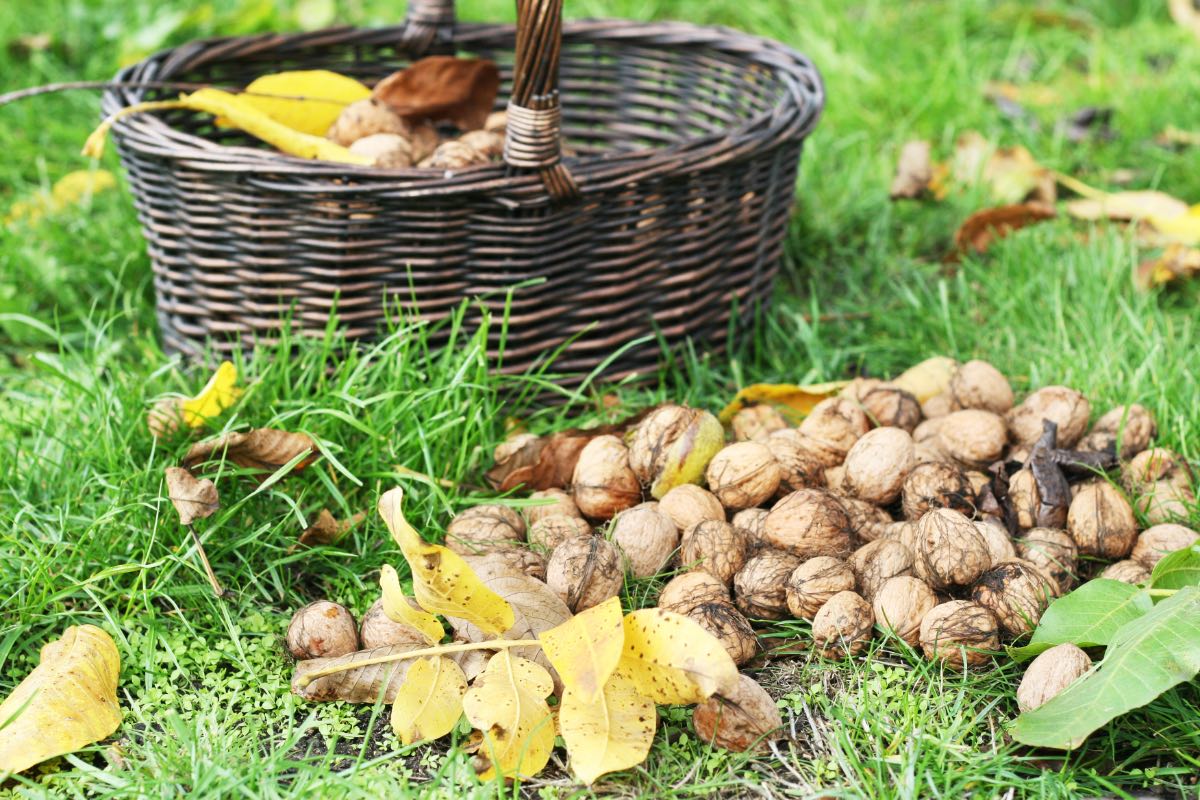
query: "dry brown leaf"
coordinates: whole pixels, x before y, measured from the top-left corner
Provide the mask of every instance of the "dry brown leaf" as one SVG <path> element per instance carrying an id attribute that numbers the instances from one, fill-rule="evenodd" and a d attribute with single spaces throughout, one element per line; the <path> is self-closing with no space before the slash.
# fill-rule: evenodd
<path id="1" fill-rule="evenodd" d="M 212 480 L 198 480 L 188 470 L 177 467 L 167 467 L 165 471 L 168 496 L 180 516 L 181 525 L 190 525 L 194 520 L 206 518 L 215 513 L 220 507 L 218 493 Z"/>
<path id="2" fill-rule="evenodd" d="M 968 217 L 956 231 L 954 241 L 958 253 L 972 252 L 977 253 L 984 253 L 993 241 L 1006 236 L 1015 230 L 1056 217 L 1053 206 L 1037 203 L 1024 203 L 981 210 Z"/>
<path id="3" fill-rule="evenodd" d="M 1157 258 L 1144 261 L 1135 268 L 1135 283 L 1138 288 L 1144 291 L 1182 279 L 1189 279 L 1200 275 L 1200 249 L 1175 244 L 1167 247 L 1165 251 Z"/>
<path id="4" fill-rule="evenodd" d="M 311 525 L 302 532 L 297 542 L 290 550 L 336 544 L 346 533 L 363 520 L 366 516 L 364 512 L 355 513 L 349 520 L 338 521 L 327 509 L 322 509 Z"/>
<path id="5" fill-rule="evenodd" d="M 395 661 L 349 669 L 314 679 L 311 683 L 301 688 L 297 683 L 310 673 L 331 667 L 427 648 L 426 642 L 406 642 L 340 656 L 305 660 L 296 664 L 291 684 L 293 693 L 306 700 L 319 702 L 337 700 L 355 703 L 374 703 L 379 699 L 382 690 L 384 702 L 391 703 L 404 680 L 412 660 Z M 461 664 L 461 656 L 471 653 L 447 654 L 453 660 Z"/>
<path id="6" fill-rule="evenodd" d="M 274 472 L 295 458 L 307 452 L 311 454 L 295 465 L 294 471 L 300 471 L 313 462 L 319 454 L 316 444 L 308 435 L 265 428 L 243 432 L 227 433 L 213 440 L 197 443 L 189 449 L 183 460 L 183 465 L 188 468 L 207 461 L 225 459 L 244 468 L 268 472 Z"/>
<path id="7" fill-rule="evenodd" d="M 499 71 L 493 62 L 479 59 L 463 59 L 451 56 L 431 56 L 420 60 L 380 81 L 374 88 L 373 97 L 385 103 L 406 120 L 448 121 L 465 131 L 482 128 L 493 107 L 500 83 Z"/>
<path id="8" fill-rule="evenodd" d="M 1200 11 L 1191 0 L 1168 0 L 1170 13 L 1174 21 L 1181 26 L 1190 29 L 1196 36 L 1200 38 Z"/>
<path id="9" fill-rule="evenodd" d="M 930 193 L 930 183 L 934 178 L 930 143 L 925 140 L 913 140 L 904 144 L 899 157 L 896 172 L 889 191 L 889 198 L 893 200 L 900 199 L 914 199 Z"/>

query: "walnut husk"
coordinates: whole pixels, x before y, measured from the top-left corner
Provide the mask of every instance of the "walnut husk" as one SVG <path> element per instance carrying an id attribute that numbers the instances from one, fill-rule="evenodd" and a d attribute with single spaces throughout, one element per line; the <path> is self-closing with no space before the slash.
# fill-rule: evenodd
<path id="1" fill-rule="evenodd" d="M 685 614 L 697 623 L 722 644 L 734 662 L 740 666 L 753 658 L 758 652 L 758 641 L 750 622 L 736 607 L 726 602 L 712 602 L 698 605 L 688 610 Z"/>
<path id="2" fill-rule="evenodd" d="M 904 481 L 902 489 L 902 507 L 905 517 L 910 520 L 918 520 L 927 512 L 936 508 L 948 508 L 972 515 L 975 509 L 975 495 L 962 469 L 948 463 L 930 462 L 916 465 Z"/>
<path id="3" fill-rule="evenodd" d="M 485 504 L 466 509 L 455 517 L 447 528 L 445 542 L 447 547 L 462 555 L 471 555 L 484 553 L 496 546 L 522 541 L 526 534 L 525 521 L 518 512 L 506 506 L 495 504 Z"/>
<path id="4" fill-rule="evenodd" d="M 959 512 L 949 509 L 936 509 L 927 513 L 917 524 L 915 574 L 935 589 L 943 590 L 970 585 L 991 566 L 990 550 L 972 521 Z"/>
<path id="5" fill-rule="evenodd" d="M 1140 404 L 1133 404 L 1129 406 L 1118 406 L 1103 415 L 1093 426 L 1090 432 L 1079 444 L 1079 449 L 1094 452 L 1113 452 L 1123 460 L 1128 460 L 1147 449 L 1157 433 L 1156 423 L 1151 412 Z"/>
<path id="6" fill-rule="evenodd" d="M 1194 545 L 1200 538 L 1200 533 L 1183 525 L 1167 523 L 1153 526 L 1140 533 L 1129 557 L 1147 570 L 1151 570 L 1166 554 Z"/>
<path id="7" fill-rule="evenodd" d="M 642 578 L 653 576 L 662 570 L 680 544 L 680 532 L 672 520 L 658 509 L 658 502 L 640 504 L 618 514 L 614 519 L 609 536 L 623 557 L 626 567 L 635 577 Z"/>
<path id="8" fill-rule="evenodd" d="M 1018 706 L 1022 712 L 1028 712 L 1041 706 L 1060 693 L 1091 669 L 1091 661 L 1085 652 L 1074 644 L 1064 643 L 1051 648 L 1038 655 L 1030 664 L 1016 692 Z"/>
<path id="9" fill-rule="evenodd" d="M 715 603 L 731 604 L 731 596 L 727 585 L 718 578 L 704 571 L 696 570 L 678 575 L 666 584 L 659 594 L 658 607 L 681 614 L 687 614 L 693 609 L 706 604 Z"/>
<path id="10" fill-rule="evenodd" d="M 582 517 L 557 514 L 540 518 L 530 526 L 527 536 L 529 544 L 533 547 L 544 552 L 550 552 L 567 539 L 572 538 L 590 536 L 593 532 L 591 526 Z"/>
<path id="11" fill-rule="evenodd" d="M 787 585 L 789 577 L 800 564 L 800 558 L 780 550 L 764 549 L 749 558 L 733 578 L 735 604 L 748 617 L 758 619 L 785 619 L 789 614 L 787 596 Z"/>
<path id="12" fill-rule="evenodd" d="M 844 591 L 833 596 L 818 611 L 812 622 L 812 632 L 816 649 L 826 658 L 834 658 L 861 653 L 870 641 L 875 620 L 871 605 L 859 595 L 851 591 Z"/>
<path id="13" fill-rule="evenodd" d="M 286 641 L 288 650 L 295 659 L 303 660 L 339 656 L 354 652 L 360 648 L 356 619 L 345 606 L 325 600 L 318 600 L 301 608 L 294 614 L 287 630 Z"/>
<path id="14" fill-rule="evenodd" d="M 687 568 L 705 571 L 721 580 L 724 584 L 729 585 L 746 560 L 746 541 L 744 535 L 732 525 L 721 520 L 703 520 L 684 531 L 680 551 L 680 561 Z"/>
<path id="15" fill-rule="evenodd" d="M 1131 505 L 1116 487 L 1103 481 L 1082 488 L 1071 502 L 1068 513 L 1067 527 L 1081 554 L 1116 560 L 1128 556 L 1137 538 L 1137 524 Z"/>
<path id="16" fill-rule="evenodd" d="M 1141 564 L 1131 559 L 1126 559 L 1109 564 L 1097 577 L 1101 578 L 1115 580 L 1134 585 L 1144 584 L 1151 578 L 1151 571 Z"/>
<path id="17" fill-rule="evenodd" d="M 858 549 L 850 558 L 848 563 L 855 577 L 858 593 L 869 601 L 873 600 L 880 587 L 888 580 L 895 577 L 909 576 L 913 574 L 914 556 L 907 546 L 898 541 L 890 539 L 880 539 L 871 542 Z"/>
<path id="18" fill-rule="evenodd" d="M 1072 448 L 1086 432 L 1090 414 L 1090 406 L 1086 398 L 1075 390 L 1061 386 L 1049 386 L 1038 390 L 1030 395 L 1019 405 L 1010 410 L 1006 416 L 1010 438 L 1014 443 L 1032 445 L 1039 439 L 1043 431 L 1043 420 L 1049 420 L 1057 424 L 1057 445 L 1061 448 Z"/>
<path id="19" fill-rule="evenodd" d="M 780 492 L 785 493 L 804 488 L 825 488 L 825 462 L 813 442 L 792 428 L 774 433 L 763 441 L 770 451 L 780 469 Z"/>
<path id="20" fill-rule="evenodd" d="M 788 424 L 780 412 L 772 406 L 766 405 L 754 405 L 740 409 L 732 418 L 731 425 L 736 441 L 753 441 L 764 442 L 771 434 L 788 428 Z"/>
<path id="21" fill-rule="evenodd" d="M 919 643 L 921 621 L 938 603 L 936 594 L 923 580 L 910 576 L 897 576 L 887 580 L 877 590 L 872 601 L 872 607 L 875 618 L 879 625 L 892 632 L 911 646 L 915 646 Z"/>
<path id="22" fill-rule="evenodd" d="M 826 468 L 841 464 L 856 441 L 871 429 L 871 423 L 864 410 L 854 400 L 843 397 L 833 397 L 819 402 L 798 426 L 799 432 L 812 441 L 814 453 L 821 458 Z"/>
<path id="23" fill-rule="evenodd" d="M 757 506 L 771 498 L 779 487 L 782 473 L 771 451 L 766 445 L 756 442 L 738 442 L 723 448 L 710 460 L 705 474 L 708 487 L 728 511 L 736 511 Z"/>
<path id="24" fill-rule="evenodd" d="M 725 521 L 726 513 L 720 501 L 712 493 L 701 487 L 693 484 L 685 484 L 674 488 L 665 494 L 659 502 L 659 510 L 670 518 L 682 532 L 704 520 L 714 520 Z"/>
<path id="25" fill-rule="evenodd" d="M 974 602 L 963 600 L 952 600 L 934 607 L 921 619 L 920 638 L 922 649 L 928 659 L 940 659 L 948 668 L 959 669 L 983 666 L 990 661 L 991 653 L 1000 650 L 999 626 L 995 616 L 986 608 Z"/>
<path id="26" fill-rule="evenodd" d="M 635 475 L 629 464 L 630 453 L 618 437 L 611 435 L 602 435 L 592 439 L 581 451 L 573 475 L 573 498 L 580 511 L 587 517 L 602 520 L 610 519 L 619 512 L 638 504 L 641 500 L 641 488 Z"/>
<path id="27" fill-rule="evenodd" d="M 851 448 L 844 463 L 845 471 L 843 485 L 846 493 L 880 506 L 889 505 L 899 497 L 905 480 L 915 465 L 915 451 L 911 436 L 902 429 L 889 427 L 875 429 L 862 436 Z"/>
<path id="28" fill-rule="evenodd" d="M 972 360 L 961 365 L 951 379 L 948 391 L 950 402 L 953 410 L 978 409 L 997 414 L 1004 414 L 1012 408 L 1014 401 L 1014 395 L 1009 381 L 1002 373 L 989 363 L 979 360 Z"/>
<path id="29" fill-rule="evenodd" d="M 1032 528 L 1014 542 L 1018 557 L 1027 561 L 1038 567 L 1055 582 L 1058 594 L 1063 594 L 1069 591 L 1074 583 L 1077 571 L 1078 550 L 1075 540 L 1066 531 L 1050 528 Z"/>
<path id="30" fill-rule="evenodd" d="M 789 612 L 795 617 L 811 620 L 819 610 L 831 597 L 839 592 L 853 590 L 856 584 L 855 574 L 844 560 L 826 556 L 819 556 L 800 563 L 788 577 L 786 585 L 786 601 Z"/>
<path id="31" fill-rule="evenodd" d="M 1044 503 L 1032 468 L 1024 467 L 1013 474 L 1009 479 L 1007 499 L 1016 517 L 1018 527 L 1025 529 L 1038 527 L 1061 528 L 1066 527 L 1068 506 L 1058 503 Z"/>
<path id="32" fill-rule="evenodd" d="M 954 412 L 943 418 L 938 430 L 937 442 L 938 448 L 956 462 L 969 469 L 981 469 L 1002 458 L 1007 442 L 1007 428 L 1004 418 L 990 411 L 968 409 Z"/>
<path id="33" fill-rule="evenodd" d="M 742 674 L 734 690 L 726 696 L 715 695 L 697 706 L 693 715 L 693 721 L 698 738 L 705 742 L 736 752 L 751 750 L 765 751 L 770 740 L 777 737 L 783 726 L 782 717 L 772 698 L 749 676 Z"/>
<path id="34" fill-rule="evenodd" d="M 997 564 L 980 576 L 971 590 L 971 599 L 989 610 L 995 617 L 1001 628 L 1007 635 L 1015 637 L 1031 631 L 1038 623 L 1054 592 L 1053 581 L 1034 565 L 1018 560 Z"/>
<path id="35" fill-rule="evenodd" d="M 581 612 L 619 594 L 623 583 L 623 573 L 617 551 L 610 543 L 596 536 L 566 539 L 554 550 L 547 565 L 546 583 L 564 602 L 573 613 Z"/>
<path id="36" fill-rule="evenodd" d="M 851 552 L 851 539 L 848 516 L 843 506 L 829 493 L 814 489 L 801 489 L 783 497 L 771 509 L 763 524 L 762 541 L 770 547 L 787 551 L 803 559 L 821 555 L 828 555 L 843 558 Z"/>

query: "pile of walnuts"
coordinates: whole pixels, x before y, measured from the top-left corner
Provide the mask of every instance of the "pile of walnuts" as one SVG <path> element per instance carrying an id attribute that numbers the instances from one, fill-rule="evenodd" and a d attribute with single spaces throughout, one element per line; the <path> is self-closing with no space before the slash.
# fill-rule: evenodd
<path id="1" fill-rule="evenodd" d="M 379 99 L 369 98 L 349 104 L 329 129 L 327 138 L 356 154 L 373 159 L 375 166 L 391 169 L 413 167 L 443 169 L 458 169 L 499 160 L 503 152 L 507 120 L 506 112 L 494 112 L 488 118 L 482 129 L 467 131 L 453 138 L 443 138 L 431 122 L 408 122 Z"/>

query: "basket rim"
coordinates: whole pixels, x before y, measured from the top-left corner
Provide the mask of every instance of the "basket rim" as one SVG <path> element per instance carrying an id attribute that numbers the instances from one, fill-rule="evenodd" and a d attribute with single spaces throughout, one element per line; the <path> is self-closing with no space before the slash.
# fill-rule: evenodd
<path id="1" fill-rule="evenodd" d="M 661 49 L 707 48 L 768 69 L 785 84 L 786 101 L 716 133 L 664 145 L 565 159 L 584 196 L 667 174 L 683 174 L 708 170 L 750 154 L 804 138 L 814 128 L 825 106 L 825 87 L 819 71 L 805 55 L 777 41 L 722 26 L 704 26 L 684 21 L 641 22 L 618 19 L 588 19 L 563 22 L 563 43 L 650 44 Z M 114 125 L 113 134 L 119 148 L 175 160 L 189 169 L 243 174 L 248 183 L 268 191 L 295 191 L 308 180 L 312 189 L 328 194 L 370 192 L 379 196 L 412 199 L 469 193 L 502 193 L 497 202 L 515 207 L 547 198 L 537 172 L 515 171 L 500 163 L 453 170 L 408 168 L 388 169 L 311 160 L 251 147 L 223 145 L 173 127 L 152 112 L 122 118 Z M 116 81 L 169 80 L 173 75 L 242 52 L 299 52 L 325 44 L 383 45 L 402 41 L 405 24 L 371 28 L 343 26 L 299 34 L 263 34 L 195 40 L 154 54 L 117 72 Z M 513 24 L 460 23 L 455 27 L 454 46 L 468 50 L 479 40 L 516 36 Z M 106 115 L 144 99 L 145 88 L 116 88 L 105 91 L 101 108 Z M 354 178 L 353 183 L 332 183 L 333 178 Z"/>

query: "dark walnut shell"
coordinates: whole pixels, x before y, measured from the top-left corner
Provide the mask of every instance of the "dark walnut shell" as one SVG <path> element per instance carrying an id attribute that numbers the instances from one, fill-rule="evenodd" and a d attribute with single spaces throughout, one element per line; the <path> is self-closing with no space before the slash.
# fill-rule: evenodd
<path id="1" fill-rule="evenodd" d="M 899 498 L 905 479 L 916 464 L 914 444 L 910 435 L 900 428 L 883 427 L 872 430 L 858 440 L 847 455 L 844 465 L 845 473 L 843 484 L 847 494 L 881 506 L 888 505 Z"/>
<path id="2" fill-rule="evenodd" d="M 1015 549 L 1018 557 L 1035 565 L 1054 581 L 1057 594 L 1066 594 L 1074 584 L 1077 572 L 1078 552 L 1075 541 L 1066 531 L 1050 528 L 1032 528 L 1015 541 Z"/>
<path id="3" fill-rule="evenodd" d="M 917 524 L 915 574 L 937 591 L 970 585 L 992 565 L 989 548 L 972 521 L 959 512 L 948 509 L 936 509 L 927 513 Z"/>
<path id="4" fill-rule="evenodd" d="M 856 441 L 871 429 L 871 423 L 865 412 L 856 401 L 843 397 L 833 397 L 819 402 L 798 426 L 799 432 L 812 442 L 814 454 L 822 459 L 826 468 L 841 464 Z"/>
<path id="5" fill-rule="evenodd" d="M 764 549 L 748 559 L 734 577 L 734 596 L 737 607 L 749 618 L 778 620 L 788 617 L 787 585 L 789 576 L 800 564 L 800 558 L 783 551 Z"/>
<path id="6" fill-rule="evenodd" d="M 951 406 L 953 410 L 978 409 L 998 414 L 1004 414 L 1012 408 L 1014 401 L 1014 394 L 1008 379 L 991 364 L 978 360 L 972 360 L 961 365 L 951 379 L 948 391 Z"/>
<path id="7" fill-rule="evenodd" d="M 939 603 L 933 590 L 924 582 L 912 576 L 899 576 L 888 579 L 878 589 L 872 602 L 872 608 L 877 623 L 883 628 L 891 631 L 911 646 L 919 644 L 921 623 L 926 614 Z"/>
<path id="8" fill-rule="evenodd" d="M 870 641 L 875 620 L 871 605 L 854 592 L 844 591 L 833 596 L 816 614 L 812 623 L 812 632 L 816 649 L 826 658 L 836 658 L 846 655 L 852 655 L 862 652 Z"/>
<path id="9" fill-rule="evenodd" d="M 838 592 L 854 590 L 856 581 L 853 571 L 844 560 L 826 556 L 819 556 L 800 563 L 788 577 L 786 585 L 786 598 L 787 608 L 794 617 L 811 620 L 825 603 Z"/>
<path id="10" fill-rule="evenodd" d="M 1107 483 L 1099 482 L 1082 488 L 1072 500 L 1068 512 L 1067 527 L 1081 554 L 1114 560 L 1128 557 L 1137 539 L 1137 524 L 1132 507 L 1118 489 Z"/>
<path id="11" fill-rule="evenodd" d="M 1019 708 L 1023 712 L 1033 711 L 1060 693 L 1090 670 L 1092 665 L 1091 660 L 1084 651 L 1074 644 L 1066 643 L 1051 648 L 1038 655 L 1029 665 L 1016 693 Z"/>
<path id="12" fill-rule="evenodd" d="M 318 600 L 303 607 L 294 614 L 288 628 L 286 638 L 287 647 L 292 656 L 299 660 L 340 656 L 359 650 L 359 637 L 355 618 L 345 606 L 325 600 Z"/>
<path id="13" fill-rule="evenodd" d="M 902 507 L 905 517 L 910 520 L 919 520 L 925 513 L 936 508 L 949 508 L 968 515 L 975 512 L 975 495 L 963 470 L 954 465 L 940 462 L 917 464 L 906 478 L 902 490 Z"/>
<path id="14" fill-rule="evenodd" d="M 715 603 L 731 604 L 731 597 L 727 585 L 719 579 L 709 573 L 697 570 L 678 575 L 666 584 L 661 591 L 658 600 L 658 607 L 681 614 L 687 614 L 693 609 L 706 604 Z"/>
<path id="15" fill-rule="evenodd" d="M 594 438 L 581 450 L 572 479 L 574 501 L 579 510 L 587 517 L 600 520 L 608 520 L 624 509 L 632 507 L 641 501 L 641 488 L 635 475 L 629 464 L 629 451 L 617 436 L 603 435 Z"/>
<path id="16" fill-rule="evenodd" d="M 705 474 L 707 486 L 727 510 L 736 511 L 757 506 L 774 496 L 780 484 L 782 472 L 771 451 L 766 445 L 756 442 L 739 442 L 727 446 L 718 452 L 710 461 Z"/>
<path id="17" fill-rule="evenodd" d="M 746 543 L 744 535 L 730 524 L 720 520 L 703 520 L 684 532 L 680 552 L 680 561 L 686 568 L 702 570 L 716 577 L 728 586 L 735 575 L 742 567 L 746 559 Z"/>
<path id="18" fill-rule="evenodd" d="M 569 539 L 560 544 L 553 552 L 547 565 L 546 584 L 559 596 L 573 613 L 578 613 L 619 594 L 623 584 L 623 574 L 618 553 L 610 543 L 596 536 Z"/>
<path id="19" fill-rule="evenodd" d="M 445 542 L 450 549 L 462 555 L 473 555 L 488 552 L 493 546 L 521 542 L 525 537 L 526 529 L 524 520 L 518 512 L 506 506 L 495 504 L 485 504 L 466 509 L 455 517 L 447 528 Z"/>
<path id="20" fill-rule="evenodd" d="M 714 695 L 697 706 L 693 715 L 693 722 L 698 738 L 707 743 L 737 752 L 751 750 L 766 751 L 769 740 L 779 737 L 784 722 L 773 699 L 749 676 L 742 674 L 735 689 L 727 696 Z"/>
<path id="21" fill-rule="evenodd" d="M 803 559 L 824 555 L 843 558 L 851 552 L 851 539 L 848 514 L 842 504 L 829 493 L 813 489 L 801 489 L 783 497 L 773 506 L 764 522 L 762 537 L 767 546 L 789 552 Z"/>
<path id="22" fill-rule="evenodd" d="M 1030 395 L 1019 405 L 1010 410 L 1006 416 L 1011 440 L 1017 444 L 1033 445 L 1043 433 L 1043 420 L 1049 420 L 1057 424 L 1057 445 L 1061 448 L 1070 448 L 1080 441 L 1086 431 L 1090 415 L 1090 406 L 1086 398 L 1075 390 L 1061 386 L 1050 386 L 1038 390 Z"/>
<path id="23" fill-rule="evenodd" d="M 669 490 L 659 502 L 659 511 L 670 517 L 680 531 L 686 531 L 702 520 L 715 520 L 724 521 L 726 517 L 725 509 L 712 493 L 694 484 L 685 484 Z"/>
<path id="24" fill-rule="evenodd" d="M 1000 648 L 999 625 L 994 615 L 979 603 L 963 600 L 952 600 L 936 606 L 925 615 L 920 625 L 920 638 L 922 649 L 928 659 L 939 659 L 948 667 L 957 669 L 985 666 Z"/>
<path id="25" fill-rule="evenodd" d="M 673 521 L 658 509 L 658 503 L 644 503 L 618 514 L 612 523 L 610 538 L 621 554 L 628 571 L 636 577 L 643 578 L 655 575 L 664 568 L 680 544 L 680 533 Z"/>
<path id="26" fill-rule="evenodd" d="M 880 539 L 871 542 L 858 549 L 850 558 L 848 563 L 855 577 L 858 593 L 870 602 L 883 583 L 892 578 L 913 575 L 914 556 L 907 546 L 899 541 L 891 539 Z"/>
<path id="27" fill-rule="evenodd" d="M 1052 580 L 1032 564 L 1017 560 L 995 565 L 981 576 L 971 589 L 971 599 L 991 612 L 995 617 L 1002 631 L 1009 636 L 1016 637 L 1031 631 L 1038 623 L 1054 592 Z"/>
<path id="28" fill-rule="evenodd" d="M 731 604 L 723 602 L 712 602 L 690 608 L 686 615 L 697 623 L 722 644 L 734 662 L 740 666 L 753 658 L 758 652 L 758 641 L 751 625 L 743 613 Z"/>

